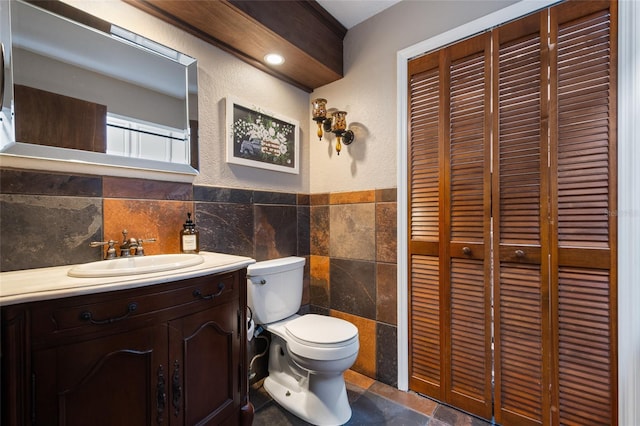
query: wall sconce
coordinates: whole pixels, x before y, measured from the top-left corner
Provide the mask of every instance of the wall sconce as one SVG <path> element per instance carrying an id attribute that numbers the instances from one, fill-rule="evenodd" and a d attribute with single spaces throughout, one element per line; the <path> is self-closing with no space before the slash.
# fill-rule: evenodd
<path id="1" fill-rule="evenodd" d="M 323 132 L 332 132 L 336 137 L 336 149 L 338 156 L 342 148 L 342 143 L 349 146 L 354 140 L 355 136 L 353 131 L 347 129 L 347 125 L 346 118 L 347 112 L 343 111 L 338 111 L 328 114 L 326 105 L 327 99 L 319 98 L 312 101 L 313 112 L 312 110 L 313 119 L 318 125 L 317 135 L 321 141 L 322 140 Z"/>

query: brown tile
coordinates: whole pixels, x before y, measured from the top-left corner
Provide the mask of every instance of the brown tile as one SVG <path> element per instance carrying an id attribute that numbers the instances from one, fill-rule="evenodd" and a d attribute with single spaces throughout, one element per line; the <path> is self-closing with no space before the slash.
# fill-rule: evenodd
<path id="1" fill-rule="evenodd" d="M 310 204 L 310 195 L 308 194 L 297 193 L 297 205 L 300 206 L 309 206 Z"/>
<path id="2" fill-rule="evenodd" d="M 330 257 L 365 260 L 375 260 L 376 249 L 375 244 L 375 204 L 371 203 L 364 204 L 354 204 L 334 205 L 330 206 Z"/>
<path id="3" fill-rule="evenodd" d="M 25 194 L 56 196 L 89 197 L 100 197 L 102 194 L 102 178 L 93 176 L 84 176 L 22 170 L 2 169 L 0 172 L 0 192 L 4 194 Z"/>
<path id="4" fill-rule="evenodd" d="M 9 271 L 96 261 L 103 258 L 98 249 L 89 248 L 90 242 L 101 240 L 103 234 L 102 223 L 102 198 L 60 196 L 56 197 L 36 195 L 0 194 L 0 263 L 2 271 Z"/>
<path id="5" fill-rule="evenodd" d="M 310 207 L 307 205 L 299 205 L 296 207 L 297 213 L 297 254 L 300 256 L 306 256 L 310 255 Z"/>
<path id="6" fill-rule="evenodd" d="M 297 207 L 285 205 L 255 205 L 254 210 L 254 257 L 259 261 L 289 256 L 297 254 Z"/>
<path id="7" fill-rule="evenodd" d="M 427 398 L 418 395 L 412 392 L 407 392 L 401 391 L 391 386 L 375 381 L 369 389 L 369 391 L 400 404 L 415 411 L 419 412 L 428 416 L 432 416 L 438 405 L 437 403 Z"/>
<path id="8" fill-rule="evenodd" d="M 105 176 L 103 179 L 103 196 L 110 198 L 123 198 L 144 199 L 167 200 L 177 200 L 188 201 L 193 199 L 193 192 L 192 185 L 188 183 L 170 182 L 141 179 L 135 179 L 119 177 L 109 177 Z"/>
<path id="9" fill-rule="evenodd" d="M 312 255 L 310 258 L 310 303 L 314 305 L 329 308 L 329 288 L 330 266 L 330 258 L 325 256 L 320 256 Z"/>
<path id="10" fill-rule="evenodd" d="M 104 238 L 122 241 L 122 229 L 127 229 L 129 238 L 156 238 L 156 242 L 151 242 L 144 245 L 146 254 L 180 253 L 180 232 L 186 219 L 187 212 L 193 212 L 194 206 L 192 201 L 162 201 L 119 199 L 104 199 Z M 194 216 L 194 222 L 198 225 L 198 218 Z"/>
<path id="11" fill-rule="evenodd" d="M 314 206 L 310 207 L 310 253 L 313 255 L 329 256 L 329 246 L 330 242 L 329 238 L 330 224 L 330 210 L 329 206 L 324 205 L 322 206 Z"/>
<path id="12" fill-rule="evenodd" d="M 397 205 L 394 201 L 387 203 L 376 203 L 376 260 L 382 262 L 397 263 Z"/>
<path id="13" fill-rule="evenodd" d="M 308 305 L 311 300 L 310 290 L 311 292 L 310 285 L 310 257 L 305 255 L 305 261 L 303 279 L 303 291 L 301 305 Z"/>
<path id="14" fill-rule="evenodd" d="M 397 352 L 397 327 L 379 322 L 376 325 L 376 343 L 377 347 L 376 356 L 376 379 L 381 382 L 397 388 L 398 371 Z"/>
<path id="15" fill-rule="evenodd" d="M 350 322 L 358 328 L 360 345 L 358 357 L 351 369 L 372 378 L 375 378 L 376 370 L 376 325 L 375 321 L 331 309 L 330 315 Z"/>
<path id="16" fill-rule="evenodd" d="M 376 294 L 375 275 L 375 262 L 344 259 L 330 258 L 330 307 L 339 311 L 366 318 L 373 320 L 376 318 Z"/>
<path id="17" fill-rule="evenodd" d="M 390 188 L 386 189 L 380 189 L 376 190 L 376 202 L 395 202 L 397 199 L 397 189 L 395 188 Z"/>
<path id="18" fill-rule="evenodd" d="M 391 264 L 377 263 L 376 268 L 376 320 L 395 325 L 397 324 L 397 268 L 395 264 Z"/>
<path id="19" fill-rule="evenodd" d="M 330 193 L 330 204 L 342 204 L 365 203 L 370 203 L 375 201 L 375 190 L 369 190 L 365 191 L 359 191 L 336 193 Z"/>
<path id="20" fill-rule="evenodd" d="M 328 205 L 329 203 L 329 194 L 327 193 L 322 193 L 318 194 L 311 194 L 310 197 L 310 205 L 314 206 L 323 205 Z"/>
<path id="21" fill-rule="evenodd" d="M 201 249 L 211 251 L 251 257 L 255 257 L 254 250 L 255 246 L 254 217 L 254 207 L 250 204 L 231 202 L 196 202 L 196 208 L 197 224 L 200 230 Z"/>
<path id="22" fill-rule="evenodd" d="M 344 375 L 345 381 L 351 384 L 359 387 L 366 390 L 368 389 L 375 383 L 374 379 L 350 369 L 345 371 Z"/>

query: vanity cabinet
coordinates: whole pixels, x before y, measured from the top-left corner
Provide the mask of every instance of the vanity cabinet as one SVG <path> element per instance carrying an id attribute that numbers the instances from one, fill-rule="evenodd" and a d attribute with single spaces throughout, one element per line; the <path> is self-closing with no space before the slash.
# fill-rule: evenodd
<path id="1" fill-rule="evenodd" d="M 253 412 L 247 398 L 246 313 L 246 269 L 138 288 L 7 306 L 2 308 L 2 425 L 42 424 L 51 425 L 226 425 L 251 424 Z"/>

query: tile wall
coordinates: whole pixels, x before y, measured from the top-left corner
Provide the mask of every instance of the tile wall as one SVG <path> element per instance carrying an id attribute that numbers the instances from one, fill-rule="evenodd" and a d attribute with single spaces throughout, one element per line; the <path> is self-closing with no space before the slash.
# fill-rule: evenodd
<path id="1" fill-rule="evenodd" d="M 221 252 L 252 257 L 258 260 L 295 255 L 307 258 L 302 312 L 315 312 L 347 319 L 359 327 L 361 348 L 353 370 L 394 386 L 397 374 L 396 341 L 396 189 L 310 195 L 209 187 L 187 184 L 112 177 L 85 176 L 20 170 L 0 169 L 0 270 L 7 271 L 87 262 L 102 259 L 102 250 L 88 247 L 91 241 L 122 240 L 122 229 L 127 229 L 129 237 L 158 239 L 145 245 L 146 254 L 179 253 L 179 234 L 188 212 L 193 212 L 200 235 L 201 250 Z M 258 379 L 265 369 L 258 368 Z"/>
<path id="2" fill-rule="evenodd" d="M 348 320 L 358 327 L 360 335 L 360 353 L 352 369 L 390 385 L 397 385 L 397 373 L 396 232 L 396 189 L 385 189 L 344 193 L 314 194 L 310 197 L 310 222 L 311 226 L 310 245 L 310 311 L 331 315 Z"/>

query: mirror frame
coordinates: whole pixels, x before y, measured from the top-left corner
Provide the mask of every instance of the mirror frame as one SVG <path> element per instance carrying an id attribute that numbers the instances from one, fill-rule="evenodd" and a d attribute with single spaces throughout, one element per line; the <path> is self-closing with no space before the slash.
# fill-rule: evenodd
<path id="1" fill-rule="evenodd" d="M 11 113 L 10 128 L 11 136 L 3 131 L 1 137 L 10 137 L 0 155 L 0 167 L 27 169 L 67 173 L 71 170 L 75 173 L 110 176 L 135 177 L 178 182 L 192 182 L 199 172 L 198 145 L 197 127 L 193 129 L 191 123 L 187 123 L 191 133 L 196 132 L 190 139 L 190 164 L 173 163 L 120 156 L 102 153 L 26 143 L 15 140 L 15 120 L 13 102 L 13 78 L 5 78 L 3 65 L 2 79 L 4 83 L 2 89 L 9 94 Z M 112 24 L 60 1 L 51 1 L 23 0 L 24 3 L 31 4 L 46 11 L 112 36 Z M 185 101 L 188 117 L 190 97 L 192 92 L 189 87 L 195 83 L 197 93 L 197 60 L 193 59 L 191 63 L 185 65 L 185 88 L 188 92 Z M 10 22 L 11 18 L 10 10 L 7 6 L 15 0 L 5 2 L 4 7 L 0 6 L 0 13 L 9 15 L 1 18 Z M 13 64 L 11 52 L 5 52 L 8 59 L 8 72 L 13 72 Z M 5 49 L 11 49 L 11 40 L 0 40 L 9 46 Z M 0 123 L 3 128 L 6 123 Z"/>

